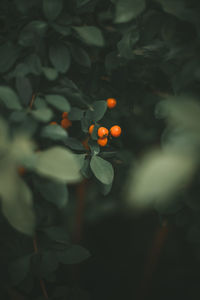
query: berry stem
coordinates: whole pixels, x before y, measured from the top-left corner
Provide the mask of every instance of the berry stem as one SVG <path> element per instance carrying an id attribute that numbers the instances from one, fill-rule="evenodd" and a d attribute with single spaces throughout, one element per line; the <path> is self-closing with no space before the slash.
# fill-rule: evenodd
<path id="1" fill-rule="evenodd" d="M 39 280 L 41 289 L 43 293 L 45 299 L 47 300 L 49 299 L 46 288 L 45 284 L 43 280 L 44 279 L 41 279 Z M 34 253 L 37 254 L 38 252 L 37 238 L 35 234 L 35 236 L 33 240 Z"/>
<path id="2" fill-rule="evenodd" d="M 138 300 L 142 300 L 146 299 L 147 294 L 149 296 L 150 291 L 150 287 L 153 279 L 153 274 L 159 261 L 159 258 L 162 250 L 167 238 L 169 232 L 169 228 L 166 220 L 164 220 L 161 227 L 156 232 L 153 241 L 151 249 L 150 249 L 147 261 L 144 272 L 144 276 L 140 286 Z"/>
<path id="3" fill-rule="evenodd" d="M 29 105 L 29 107 L 31 110 L 36 96 L 36 94 L 33 94 Z"/>

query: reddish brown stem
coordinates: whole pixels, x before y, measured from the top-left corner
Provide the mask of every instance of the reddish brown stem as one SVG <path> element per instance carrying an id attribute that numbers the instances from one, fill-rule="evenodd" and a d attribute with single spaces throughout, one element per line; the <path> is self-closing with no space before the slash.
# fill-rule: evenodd
<path id="1" fill-rule="evenodd" d="M 169 229 L 168 224 L 167 226 L 167 221 L 164 221 L 161 228 L 159 228 L 155 234 L 153 241 L 152 246 L 150 250 L 145 268 L 144 272 L 144 276 L 140 286 L 139 295 L 138 299 L 142 300 L 145 299 L 149 292 L 153 277 L 153 274 L 155 270 L 159 260 L 160 254 L 168 235 Z"/>
<path id="2" fill-rule="evenodd" d="M 31 110 L 35 99 L 35 97 L 37 95 L 34 94 L 33 93 L 32 98 L 29 105 L 29 106 Z"/>
<path id="3" fill-rule="evenodd" d="M 41 289 L 43 293 L 45 299 L 47 300 L 49 299 L 46 288 L 44 281 L 41 279 L 39 280 Z M 33 240 L 33 245 L 35 254 L 36 253 L 38 253 L 38 249 L 37 240 L 36 234 Z"/>
<path id="4" fill-rule="evenodd" d="M 82 233 L 83 221 L 84 210 L 85 204 L 85 199 L 86 191 L 87 179 L 84 179 L 77 187 L 77 192 L 76 190 L 77 198 L 77 202 L 75 219 L 74 238 L 74 242 L 76 243 L 80 242 Z"/>

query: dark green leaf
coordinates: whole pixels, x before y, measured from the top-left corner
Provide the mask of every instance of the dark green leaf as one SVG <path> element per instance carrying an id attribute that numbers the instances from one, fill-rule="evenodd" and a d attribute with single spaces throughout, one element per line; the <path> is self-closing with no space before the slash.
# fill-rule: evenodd
<path id="1" fill-rule="evenodd" d="M 35 179 L 34 182 L 34 186 L 37 191 L 39 191 L 46 201 L 50 202 L 57 206 L 57 207 L 61 209 L 66 206 L 66 205 L 68 201 L 68 192 L 66 184 L 65 184 L 58 182 L 46 180 L 41 180 Z"/>
<path id="2" fill-rule="evenodd" d="M 13 66 L 17 59 L 19 54 L 19 50 L 18 47 L 15 46 L 9 42 L 6 43 L 0 46 L 0 73 L 2 73 L 6 72 Z"/>
<path id="3" fill-rule="evenodd" d="M 9 268 L 9 272 L 11 277 L 11 281 L 14 286 L 18 285 L 20 283 L 24 280 L 28 273 L 30 268 L 30 261 L 31 255 L 26 255 L 26 256 L 19 258 L 11 263 Z"/>
<path id="4" fill-rule="evenodd" d="M 98 121 L 102 119 L 107 109 L 107 105 L 106 101 L 96 101 L 95 103 L 94 101 L 93 108 L 94 110 L 92 112 L 92 117 L 93 121 Z"/>
<path id="5" fill-rule="evenodd" d="M 8 109 L 19 110 L 22 108 L 20 104 L 19 99 L 16 93 L 10 88 L 6 86 L 0 86 L 0 99 Z"/>
<path id="6" fill-rule="evenodd" d="M 63 140 L 65 141 L 68 135 L 65 129 L 64 129 L 59 125 L 48 125 L 44 127 L 43 127 L 41 131 L 41 137 L 47 138 L 55 141 L 59 141 L 59 140 L 63 141 Z"/>
<path id="7" fill-rule="evenodd" d="M 29 79 L 25 77 L 23 77 L 19 76 L 21 77 L 16 77 L 16 88 L 20 98 L 22 104 L 26 105 L 27 107 L 30 102 L 32 97 L 32 93 L 33 93 L 31 84 Z"/>
<path id="8" fill-rule="evenodd" d="M 61 0 L 43 0 L 43 8 L 44 14 L 47 19 L 51 21 L 55 20 L 59 15 L 61 13 L 63 6 L 63 1 Z"/>
<path id="9" fill-rule="evenodd" d="M 71 60 L 70 54 L 69 50 L 63 45 L 57 44 L 51 46 L 49 52 L 49 58 L 52 64 L 58 72 L 64 73 L 67 72 L 70 66 Z"/>
<path id="10" fill-rule="evenodd" d="M 79 64 L 85 67 L 90 68 L 91 66 L 91 62 L 90 58 L 88 54 L 84 49 L 73 44 L 71 46 L 71 53 L 75 61 Z"/>
<path id="11" fill-rule="evenodd" d="M 48 27 L 47 23 L 43 21 L 41 21 L 35 20 L 37 21 L 33 21 L 24 27 L 20 33 L 19 39 L 19 43 L 20 45 L 25 47 L 34 46 L 38 41 L 38 39 L 44 37 Z"/>
<path id="12" fill-rule="evenodd" d="M 89 45 L 97 46 L 101 47 L 104 46 L 104 38 L 100 29 L 94 26 L 84 26 L 76 27 L 74 26 L 73 28 L 76 32 L 80 38 L 84 42 Z"/>
<path id="13" fill-rule="evenodd" d="M 48 80 L 53 81 L 58 77 L 58 73 L 56 69 L 47 67 L 43 67 L 42 69 L 45 76 Z"/>
<path id="14" fill-rule="evenodd" d="M 65 242 L 67 245 L 69 242 L 69 237 L 67 232 L 64 228 L 56 226 L 53 226 L 43 229 L 42 230 L 48 237 L 54 241 L 61 242 Z"/>
<path id="15" fill-rule="evenodd" d="M 145 0 L 118 0 L 116 4 L 116 15 L 115 22 L 117 23 L 121 23 L 128 22 L 135 18 L 141 13 L 142 13 L 145 8 Z"/>
<path id="16" fill-rule="evenodd" d="M 45 98 L 48 103 L 57 109 L 63 112 L 66 111 L 64 112 L 69 112 L 70 110 L 70 105 L 66 98 L 64 96 L 58 95 L 46 95 Z"/>
<path id="17" fill-rule="evenodd" d="M 72 107 L 68 115 L 69 120 L 75 121 L 79 120 L 80 121 L 82 119 L 84 111 L 78 108 L 74 107 Z"/>
<path id="18" fill-rule="evenodd" d="M 100 148 L 96 141 L 93 140 L 89 140 L 88 144 L 90 148 L 92 155 L 96 155 L 100 152 Z"/>
<path id="19" fill-rule="evenodd" d="M 56 254 L 59 261 L 64 264 L 77 264 L 89 258 L 90 257 L 90 253 L 84 248 L 78 245 L 72 245 L 72 246 L 68 248 L 64 251 L 57 251 Z"/>
<path id="20" fill-rule="evenodd" d="M 75 150 L 85 151 L 85 149 L 82 144 L 79 140 L 74 138 L 68 137 L 65 141 L 65 145 L 69 147 L 70 149 Z"/>
<path id="21" fill-rule="evenodd" d="M 104 184 L 111 184 L 113 180 L 114 176 L 114 171 L 112 165 L 107 161 L 98 156 L 94 155 L 96 156 L 92 156 L 90 163 L 90 168 L 91 166 L 92 171 L 97 179 Z"/>

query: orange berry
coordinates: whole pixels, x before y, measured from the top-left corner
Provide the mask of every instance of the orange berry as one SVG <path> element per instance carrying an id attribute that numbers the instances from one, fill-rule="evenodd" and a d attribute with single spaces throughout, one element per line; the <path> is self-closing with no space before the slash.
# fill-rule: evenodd
<path id="1" fill-rule="evenodd" d="M 49 123 L 51 124 L 49 125 L 57 125 L 57 122 L 53 121 Z"/>
<path id="2" fill-rule="evenodd" d="M 112 109 L 116 106 L 117 102 L 115 98 L 108 98 L 107 101 L 107 107 L 111 109 Z"/>
<path id="3" fill-rule="evenodd" d="M 100 138 L 104 138 L 104 137 L 108 136 L 109 132 L 107 128 L 103 127 L 100 127 L 98 130 L 98 135 Z"/>
<path id="4" fill-rule="evenodd" d="M 121 134 L 121 127 L 117 125 L 114 125 L 116 126 L 112 126 L 110 129 L 110 132 L 113 137 L 119 137 Z"/>
<path id="5" fill-rule="evenodd" d="M 93 131 L 95 125 L 93 123 L 89 128 L 89 134 L 91 135 Z"/>
<path id="6" fill-rule="evenodd" d="M 63 112 L 62 116 L 63 120 L 64 118 L 68 118 L 68 112 Z"/>
<path id="7" fill-rule="evenodd" d="M 108 138 L 106 137 L 102 138 L 99 138 L 97 141 L 98 144 L 103 147 L 107 145 L 108 141 Z"/>
<path id="8" fill-rule="evenodd" d="M 65 129 L 70 128 L 68 127 L 72 126 L 72 122 L 66 118 L 64 118 L 61 122 L 61 127 Z"/>
<path id="9" fill-rule="evenodd" d="M 21 166 L 19 167 L 18 168 L 18 174 L 22 176 L 26 173 L 26 169 L 22 166 Z"/>

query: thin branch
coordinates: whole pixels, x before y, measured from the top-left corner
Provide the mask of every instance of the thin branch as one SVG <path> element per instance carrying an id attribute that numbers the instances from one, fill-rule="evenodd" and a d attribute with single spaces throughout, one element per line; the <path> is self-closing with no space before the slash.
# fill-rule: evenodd
<path id="1" fill-rule="evenodd" d="M 39 280 L 41 289 L 43 293 L 45 299 L 47 300 L 49 299 L 46 288 L 44 281 L 41 279 Z M 37 239 L 36 234 L 33 240 L 34 253 L 36 253 L 37 255 L 38 251 Z"/>

